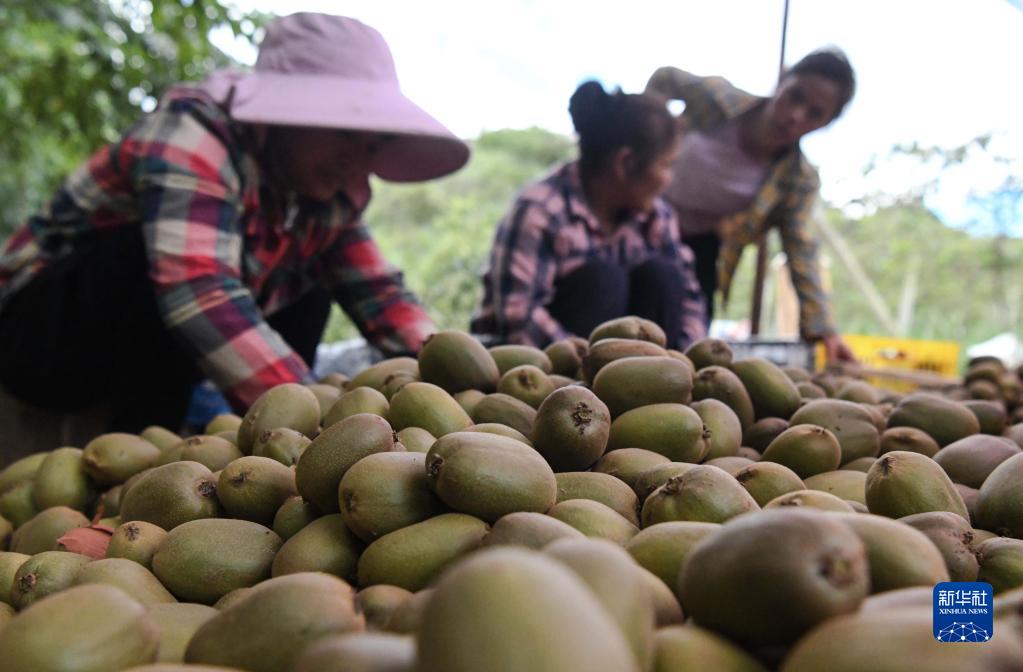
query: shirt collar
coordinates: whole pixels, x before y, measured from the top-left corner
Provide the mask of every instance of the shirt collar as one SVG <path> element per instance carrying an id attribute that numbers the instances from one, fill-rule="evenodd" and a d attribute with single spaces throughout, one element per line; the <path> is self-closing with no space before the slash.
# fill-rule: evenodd
<path id="1" fill-rule="evenodd" d="M 566 206 L 569 219 L 582 222 L 591 231 L 597 233 L 603 233 L 603 228 L 586 201 L 581 179 L 578 159 L 563 164 L 556 172 Z M 636 213 L 618 222 L 619 226 L 630 226 L 642 230 L 657 219 L 658 204 L 655 204 L 650 213 Z"/>

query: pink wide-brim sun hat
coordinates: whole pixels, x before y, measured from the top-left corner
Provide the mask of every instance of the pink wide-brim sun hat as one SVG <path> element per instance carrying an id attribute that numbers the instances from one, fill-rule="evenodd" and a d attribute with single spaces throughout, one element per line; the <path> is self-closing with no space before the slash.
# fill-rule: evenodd
<path id="1" fill-rule="evenodd" d="M 398 182 L 422 181 L 450 174 L 463 166 L 469 158 L 469 147 L 446 127 L 402 94 L 390 50 L 378 31 L 352 18 L 314 13 L 299 13 L 275 19 L 268 24 L 255 67 L 251 72 L 223 70 L 213 73 L 202 85 L 215 99 L 227 102 L 232 119 L 245 123 L 326 128 L 392 134 L 396 137 L 382 145 L 371 170 L 382 179 Z"/>

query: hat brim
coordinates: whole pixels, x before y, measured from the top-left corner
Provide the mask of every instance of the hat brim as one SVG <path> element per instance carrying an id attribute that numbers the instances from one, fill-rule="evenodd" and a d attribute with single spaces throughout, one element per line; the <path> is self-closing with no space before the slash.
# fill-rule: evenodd
<path id="1" fill-rule="evenodd" d="M 438 121 L 402 94 L 395 85 L 324 76 L 253 72 L 240 77 L 235 83 L 230 115 L 239 122 L 341 129 L 392 134 L 396 137 L 382 147 L 375 160 L 372 172 L 383 179 L 396 182 L 410 182 L 427 180 L 450 174 L 465 165 L 470 155 L 468 146 Z"/>

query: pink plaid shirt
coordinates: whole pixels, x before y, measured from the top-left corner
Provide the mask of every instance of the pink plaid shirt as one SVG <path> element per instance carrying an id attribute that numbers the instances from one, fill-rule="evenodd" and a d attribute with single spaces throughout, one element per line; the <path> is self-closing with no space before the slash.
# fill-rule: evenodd
<path id="1" fill-rule="evenodd" d="M 676 213 L 664 200 L 657 199 L 652 210 L 623 221 L 613 232 L 605 231 L 587 205 L 582 189 L 577 161 L 558 166 L 549 176 L 523 189 L 497 229 L 488 267 L 483 276 L 484 297 L 474 316 L 471 329 L 474 333 L 491 335 L 503 342 L 542 346 L 570 335 L 551 315 L 547 308 L 554 298 L 554 283 L 593 259 L 612 261 L 628 270 L 658 256 L 675 260 L 682 274 L 685 294 L 681 314 L 682 343 L 668 345 L 681 348 L 705 335 L 703 298 L 693 270 L 693 252 L 680 241 Z"/>

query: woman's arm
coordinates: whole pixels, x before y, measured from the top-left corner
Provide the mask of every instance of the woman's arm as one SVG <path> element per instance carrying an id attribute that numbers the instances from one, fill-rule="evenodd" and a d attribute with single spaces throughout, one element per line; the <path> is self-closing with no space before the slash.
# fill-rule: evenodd
<path id="1" fill-rule="evenodd" d="M 682 280 L 682 303 L 680 311 L 680 336 L 682 343 L 668 344 L 669 348 L 684 349 L 694 342 L 706 336 L 706 309 L 704 296 L 695 272 L 695 257 L 692 249 L 682 242 L 679 235 L 679 225 L 676 214 L 672 208 L 665 206 L 662 223 L 664 233 L 660 254 L 675 261 Z"/>
<path id="2" fill-rule="evenodd" d="M 818 197 L 817 181 L 793 189 L 773 217 L 777 217 L 783 250 L 785 252 L 793 286 L 799 301 L 801 335 L 808 340 L 814 341 L 835 334 L 827 295 L 824 290 L 820 275 L 818 240 L 811 234 L 810 227 L 814 206 Z"/>
<path id="3" fill-rule="evenodd" d="M 336 301 L 356 325 L 368 342 L 378 348 L 387 356 L 414 355 L 418 353 L 425 339 L 436 330 L 428 315 L 413 293 L 405 286 L 402 272 L 388 262 L 362 222 L 357 221 L 347 226 L 324 259 L 323 268 Z"/>
<path id="4" fill-rule="evenodd" d="M 189 112 L 180 109 L 154 113 L 133 129 L 118 146 L 116 159 L 121 170 L 128 175 L 138 196 L 149 269 L 160 313 L 168 329 L 178 336 L 205 374 L 211 378 L 237 409 L 245 408 L 267 389 L 277 384 L 310 379 L 307 365 L 265 321 L 241 275 L 242 229 L 241 184 L 223 139 Z"/>
<path id="5" fill-rule="evenodd" d="M 671 66 L 659 67 L 651 76 L 646 86 L 646 93 L 660 96 L 667 99 L 686 101 L 692 93 L 698 89 L 704 78 Z"/>
<path id="6" fill-rule="evenodd" d="M 526 199 L 519 199 L 498 227 L 490 259 L 489 292 L 493 299 L 494 319 L 498 337 L 504 342 L 530 345 L 541 347 L 569 335 L 559 323 L 551 316 L 546 307 L 554 298 L 555 257 L 549 239 L 550 216 L 542 206 Z"/>

